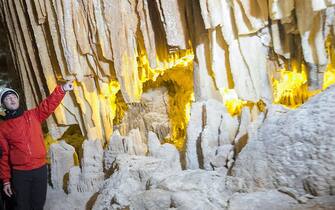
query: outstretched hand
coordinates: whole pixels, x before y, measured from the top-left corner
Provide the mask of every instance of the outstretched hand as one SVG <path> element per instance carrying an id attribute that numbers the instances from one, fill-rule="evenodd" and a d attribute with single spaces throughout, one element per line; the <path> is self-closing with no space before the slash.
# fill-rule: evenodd
<path id="1" fill-rule="evenodd" d="M 67 81 L 64 85 L 62 85 L 63 90 L 67 92 L 68 91 L 72 91 L 73 89 L 73 80 L 71 80 Z"/>

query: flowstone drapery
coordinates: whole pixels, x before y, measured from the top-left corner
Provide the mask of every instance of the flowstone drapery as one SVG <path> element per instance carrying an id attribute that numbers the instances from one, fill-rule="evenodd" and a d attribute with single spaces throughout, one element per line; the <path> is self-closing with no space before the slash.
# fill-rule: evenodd
<path id="1" fill-rule="evenodd" d="M 282 107 L 274 110 L 274 103 L 297 109 L 291 113 L 299 120 L 299 106 L 313 96 L 326 89 L 335 82 L 335 0 L 110 0 L 0 0 L 0 19 L 7 32 L 8 41 L 15 68 L 19 73 L 27 108 L 34 107 L 53 90 L 56 84 L 75 79 L 75 90 L 67 95 L 53 117 L 48 118 L 47 124 L 53 143 L 66 138 L 63 134 L 70 127 L 78 126 L 83 137 L 75 143 L 70 140 L 53 145 L 50 151 L 53 187 L 47 207 L 52 209 L 53 197 L 68 200 L 64 209 L 85 204 L 76 201 L 86 200 L 85 208 L 101 209 L 106 208 L 114 209 L 131 207 L 135 209 L 193 207 L 201 209 L 208 207 L 215 209 L 239 209 L 245 200 L 254 200 L 249 204 L 257 207 L 257 199 L 264 197 L 263 202 L 267 209 L 273 208 L 276 203 L 287 203 L 287 208 L 297 209 L 297 202 L 306 202 L 306 208 L 314 203 L 307 201 L 311 196 L 304 193 L 331 197 L 334 193 L 326 188 L 333 185 L 333 178 L 319 180 L 313 175 L 289 189 L 277 187 L 274 183 L 283 185 L 292 179 L 285 176 L 253 181 L 270 167 L 273 174 L 283 175 L 281 169 L 271 168 L 272 158 L 279 158 L 267 150 L 257 154 L 255 160 L 247 160 L 251 155 L 250 148 L 264 149 L 265 136 L 262 132 L 272 115 L 288 111 Z M 257 181 L 266 182 L 265 192 L 247 192 L 245 185 L 251 186 L 258 185 Z M 270 122 L 271 131 L 278 141 L 286 139 L 276 130 L 286 126 Z M 327 206 L 328 197 L 314 199 L 316 205 Z M 277 146 L 280 154 L 293 148 Z M 332 101 L 321 94 L 314 98 Z M 326 175 L 334 169 L 324 165 Z M 72 159 L 73 154 L 79 153 L 80 161 Z M 66 175 L 68 185 L 61 183 Z M 62 187 L 70 197 L 63 196 Z M 332 140 L 334 136 L 322 131 Z M 295 136 L 301 133 L 283 133 Z M 299 177 L 299 173 L 292 170 L 294 175 Z M 248 176 L 241 175 L 247 169 Z M 279 194 L 276 189 L 289 195 Z M 66 154 L 63 159 L 57 154 Z M 333 91 L 326 90 L 330 96 Z M 264 156 L 266 160 L 257 160 Z M 254 143 L 247 142 L 254 139 Z"/>
<path id="2" fill-rule="evenodd" d="M 93 135 L 105 142 L 112 135 L 114 123 L 120 123 L 125 112 L 133 105 L 140 102 L 142 93 L 153 87 L 162 86 L 168 88 L 169 100 L 166 105 L 171 126 L 168 135 L 161 138 L 183 146 L 191 101 L 215 99 L 226 105 L 231 113 L 239 113 L 242 105 L 248 102 L 257 103 L 260 99 L 267 104 L 276 102 L 294 106 L 300 104 L 307 99 L 307 76 L 310 89 L 321 89 L 325 70 L 325 87 L 334 81 L 334 0 L 292 0 L 272 1 L 264 0 L 250 1 L 176 0 L 166 1 L 154 0 L 108 1 L 56 0 L 48 1 L 42 0 L 16 1 L 0 0 L 0 17 L 8 32 L 8 39 L 16 68 L 20 73 L 28 108 L 33 107 L 53 89 L 57 83 L 69 79 L 76 79 L 76 90 L 73 95 L 67 96 L 53 118 L 48 120 L 49 128 L 65 126 L 79 124 L 83 135 Z M 145 136 L 151 129 L 139 130 Z M 133 128 L 127 128 L 122 130 L 128 131 Z M 236 101 L 232 106 L 231 101 Z"/>

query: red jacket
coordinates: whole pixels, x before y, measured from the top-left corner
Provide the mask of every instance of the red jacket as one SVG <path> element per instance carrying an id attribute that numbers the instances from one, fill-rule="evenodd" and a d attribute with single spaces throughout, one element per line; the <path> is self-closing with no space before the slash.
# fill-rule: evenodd
<path id="1" fill-rule="evenodd" d="M 43 134 L 41 128 L 41 123 L 50 115 L 51 115 L 60 103 L 65 95 L 65 93 L 60 86 L 57 86 L 50 96 L 41 102 L 37 108 L 26 111 L 19 117 L 0 122 L 0 145 L 3 151 L 3 155 L 0 161 L 0 177 L 4 183 L 9 182 L 11 175 L 11 168 L 19 170 L 30 170 L 38 168 L 46 164 L 46 149 L 44 143 Z"/>

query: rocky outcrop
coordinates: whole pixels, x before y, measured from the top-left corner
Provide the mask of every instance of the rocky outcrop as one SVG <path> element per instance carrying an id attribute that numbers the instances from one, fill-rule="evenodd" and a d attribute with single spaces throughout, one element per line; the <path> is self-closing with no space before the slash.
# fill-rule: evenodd
<path id="1" fill-rule="evenodd" d="M 50 162 L 51 182 L 54 189 L 62 190 L 67 188 L 67 186 L 69 179 L 69 173 L 71 168 L 74 167 L 75 162 L 74 161 L 75 149 L 64 141 L 60 141 L 59 143 L 51 145 L 49 150 Z"/>
<path id="2" fill-rule="evenodd" d="M 228 210 L 242 210 L 255 209 L 259 209 L 266 210 L 264 209 L 283 210 L 294 209 L 294 206 L 299 203 L 296 200 L 289 196 L 285 194 L 279 192 L 275 190 L 274 190 L 269 191 L 255 192 L 244 194 L 246 193 L 237 193 L 232 196 L 229 201 Z"/>
<path id="3" fill-rule="evenodd" d="M 78 167 L 72 167 L 69 174 L 69 183 L 68 190 L 70 193 L 95 192 L 99 189 L 105 177 L 103 170 L 103 151 L 101 143 L 99 140 L 85 140 L 83 144 L 83 157 L 81 161 L 81 168 L 77 166 Z"/>
<path id="4" fill-rule="evenodd" d="M 140 102 L 136 103 L 130 104 L 128 109 L 120 124 L 116 126 L 122 135 L 127 135 L 133 129 L 139 129 L 142 138 L 144 141 L 147 137 L 149 132 L 151 131 L 157 134 L 160 140 L 163 141 L 170 133 L 171 126 L 169 121 L 168 110 L 170 108 L 169 103 L 168 89 L 164 87 L 149 90 L 142 94 Z"/>
<path id="5" fill-rule="evenodd" d="M 334 159 L 332 150 L 334 136 L 331 129 L 334 118 L 335 86 L 314 97 L 308 102 L 298 109 L 292 110 L 276 105 L 270 106 L 265 114 L 260 114 L 258 118 L 251 121 L 251 116 L 249 108 L 242 111 L 243 116 L 229 119 L 236 119 L 238 127 L 233 135 L 221 135 L 223 144 L 219 145 L 213 144 L 215 149 L 214 156 L 208 152 L 211 163 L 215 170 L 205 170 L 197 168 L 184 170 L 181 169 L 179 153 L 172 144 L 161 144 L 156 134 L 149 132 L 147 143 L 135 144 L 132 150 L 128 150 L 128 142 L 134 135 L 123 137 L 116 131 L 110 141 L 109 146 L 104 152 L 104 173 L 101 173 L 102 159 L 99 155 L 102 151 L 99 141 L 85 141 L 84 160 L 82 162 L 83 168 L 75 167 L 70 168 L 69 194 L 67 198 L 63 193 L 50 190 L 49 196 L 59 197 L 68 203 L 59 205 L 71 209 L 73 205 L 84 206 L 76 203 L 81 198 L 87 202 L 85 206 L 92 206 L 92 209 L 168 209 L 172 208 L 183 209 L 219 209 L 232 210 L 255 209 L 287 209 L 291 210 L 306 209 L 334 209 Z M 215 139 L 220 139 L 219 130 L 225 131 L 222 123 L 216 124 L 212 122 L 229 122 L 224 116 L 225 110 L 214 101 L 208 101 L 201 104 L 208 115 L 203 116 L 207 123 L 205 127 L 217 131 L 212 133 Z M 142 145 L 147 145 L 147 154 L 136 154 L 130 151 L 137 151 Z M 94 182 L 96 188 L 84 188 L 85 184 Z M 105 179 L 92 179 L 98 174 L 104 175 Z M 242 137 L 247 134 L 249 138 L 246 143 Z M 52 210 L 50 202 L 55 202 L 53 197 L 47 204 Z M 193 117 L 198 115 L 193 106 Z M 235 161 L 228 167 L 230 159 Z M 92 150 L 101 152 L 85 153 Z M 221 121 L 216 119 L 226 119 Z"/>
<path id="6" fill-rule="evenodd" d="M 232 171 L 234 176 L 245 178 L 247 186 L 250 191 L 258 190 L 266 188 L 276 188 L 286 192 L 290 191 L 298 197 L 306 194 L 310 194 L 315 196 L 334 195 L 335 179 L 335 158 L 334 154 L 335 142 L 335 136 L 331 127 L 335 122 L 335 114 L 334 110 L 335 98 L 335 87 L 333 87 L 314 97 L 308 102 L 296 110 L 289 110 L 276 106 L 270 107 L 266 119 L 263 124 L 259 129 L 249 132 L 249 138 L 248 143 L 239 155 Z"/>
<path id="7" fill-rule="evenodd" d="M 117 131 L 114 132 L 110 140 L 109 145 L 106 151 L 104 151 L 104 156 L 105 168 L 109 169 L 113 163 L 116 156 L 122 154 L 136 155 L 141 156 L 145 156 L 147 153 L 147 146 L 142 140 L 141 136 L 139 132 L 139 129 L 132 129 L 128 136 L 121 136 L 119 132 Z"/>
<path id="8" fill-rule="evenodd" d="M 200 168 L 208 170 L 214 170 L 215 168 L 224 167 L 228 168 L 228 164 L 229 160 L 232 160 L 234 156 L 233 144 L 238 131 L 239 125 L 240 124 L 237 116 L 231 116 L 223 105 L 219 102 L 215 100 L 207 100 L 209 101 L 193 103 L 191 113 L 190 122 L 187 129 L 186 156 L 186 167 L 189 169 L 196 169 Z M 247 123 L 246 121 L 241 124 Z M 230 167 L 232 163 L 229 163 Z"/>
<path id="9" fill-rule="evenodd" d="M 156 176 L 160 177 L 164 177 L 169 176 L 169 174 L 178 172 L 176 168 L 166 160 L 151 157 L 139 156 L 133 156 L 126 154 L 116 156 L 111 167 L 107 169 L 113 172 L 112 176 L 104 181 L 102 188 L 100 189 L 99 194 L 95 203 L 93 209 L 102 209 L 107 208 L 116 209 L 123 208 L 129 205 L 131 197 L 143 191 L 145 191 L 150 184 L 150 178 Z M 179 171 L 181 171 L 180 167 Z"/>

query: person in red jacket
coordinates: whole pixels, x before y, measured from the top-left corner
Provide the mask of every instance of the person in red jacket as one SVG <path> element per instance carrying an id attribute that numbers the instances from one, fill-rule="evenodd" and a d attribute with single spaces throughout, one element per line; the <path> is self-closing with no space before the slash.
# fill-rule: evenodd
<path id="1" fill-rule="evenodd" d="M 0 123 L 0 147 L 3 153 L 0 162 L 0 178 L 3 182 L 3 189 L 6 195 L 10 197 L 15 197 L 15 208 L 20 210 L 27 209 L 42 210 L 46 199 L 47 183 L 46 148 L 45 148 L 41 124 L 49 116 L 50 116 L 61 102 L 67 91 L 73 90 L 73 81 L 69 81 L 62 86 L 58 85 L 50 95 L 40 103 L 38 107 L 27 111 L 23 111 L 19 104 L 19 96 L 17 92 L 12 89 L 6 88 L 0 93 L 1 105 L 5 110 L 5 115 L 2 117 L 4 121 Z"/>

